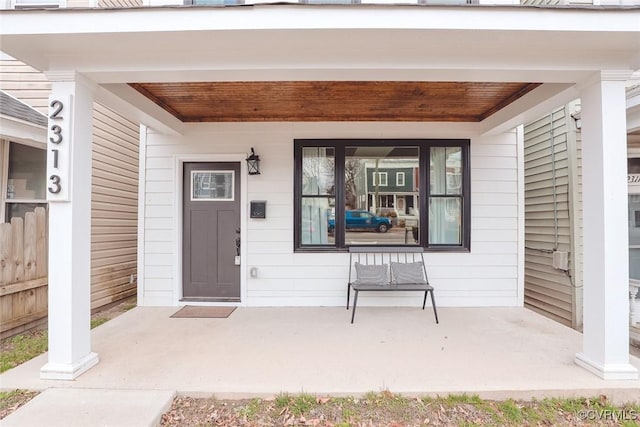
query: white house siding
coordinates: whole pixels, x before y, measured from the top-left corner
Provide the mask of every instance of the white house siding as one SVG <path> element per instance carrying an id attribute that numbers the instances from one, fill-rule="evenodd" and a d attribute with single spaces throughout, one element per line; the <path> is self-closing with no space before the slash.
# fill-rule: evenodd
<path id="1" fill-rule="evenodd" d="M 525 126 L 525 306 L 569 326 L 578 327 L 580 323 L 578 296 L 575 285 L 581 278 L 581 253 L 580 240 L 574 236 L 581 235 L 581 223 L 575 219 L 581 218 L 579 144 L 568 104 Z M 569 256 L 569 268 L 567 272 L 553 268 L 553 251 L 567 252 Z"/>
<path id="2" fill-rule="evenodd" d="M 348 257 L 347 253 L 293 253 L 293 140 L 297 138 L 471 138 L 472 219 L 471 253 L 428 253 L 426 257 L 430 279 L 436 288 L 437 303 L 448 306 L 513 306 L 518 304 L 518 197 L 516 132 L 489 137 L 476 137 L 462 130 L 465 126 L 404 123 L 270 123 L 202 124 L 193 131 L 178 137 L 149 132 L 146 137 L 144 217 L 144 276 L 139 294 L 143 305 L 178 305 L 181 289 L 179 249 L 181 230 L 176 215 L 180 210 L 180 194 L 176 194 L 177 158 L 193 157 L 229 154 L 246 154 L 253 146 L 261 159 L 261 175 L 241 177 L 247 182 L 247 199 L 267 200 L 267 218 L 263 220 L 248 219 L 245 225 L 247 257 L 242 264 L 246 275 L 246 298 L 242 301 L 249 306 L 338 306 L 345 303 Z M 416 305 L 421 297 L 394 293 L 376 297 L 362 296 L 362 303 L 370 305 Z M 258 268 L 258 278 L 250 278 L 248 272 L 251 267 Z"/>

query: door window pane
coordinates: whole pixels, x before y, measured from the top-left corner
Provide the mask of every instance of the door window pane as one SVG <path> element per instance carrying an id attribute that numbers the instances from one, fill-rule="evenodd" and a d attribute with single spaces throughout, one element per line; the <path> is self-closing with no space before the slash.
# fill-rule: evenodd
<path id="1" fill-rule="evenodd" d="M 212 201 L 234 201 L 234 171 L 191 171 L 191 200 Z"/>

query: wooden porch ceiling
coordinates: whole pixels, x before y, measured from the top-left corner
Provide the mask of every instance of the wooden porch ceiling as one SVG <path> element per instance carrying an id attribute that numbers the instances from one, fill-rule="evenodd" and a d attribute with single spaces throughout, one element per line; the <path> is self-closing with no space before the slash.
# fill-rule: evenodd
<path id="1" fill-rule="evenodd" d="M 131 86 L 183 122 L 302 121 L 418 121 L 479 122 L 537 87 L 540 83 L 421 82 L 389 81 L 276 81 L 272 82 L 195 82 L 173 83 L 130 83 Z"/>

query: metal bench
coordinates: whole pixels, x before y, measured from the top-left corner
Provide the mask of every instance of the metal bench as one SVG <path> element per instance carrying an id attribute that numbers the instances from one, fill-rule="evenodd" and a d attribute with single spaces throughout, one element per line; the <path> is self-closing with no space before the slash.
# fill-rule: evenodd
<path id="1" fill-rule="evenodd" d="M 422 309 L 425 309 L 427 294 L 430 294 L 436 323 L 439 323 L 437 314 L 433 287 L 429 284 L 423 254 L 423 248 L 419 247 L 349 247 L 350 259 L 349 276 L 347 294 L 347 311 L 349 307 L 351 290 L 353 289 L 354 295 L 351 323 L 354 321 L 359 291 L 370 291 L 374 292 L 397 291 L 401 292 L 412 291 L 424 292 L 424 296 Z M 392 262 L 405 264 L 421 262 L 424 275 L 424 282 L 416 283 L 398 283 L 389 267 Z M 354 273 L 356 269 L 356 263 L 368 266 L 377 266 L 386 265 L 388 270 L 385 283 L 362 283 Z M 357 279 L 352 280 L 353 276 Z"/>

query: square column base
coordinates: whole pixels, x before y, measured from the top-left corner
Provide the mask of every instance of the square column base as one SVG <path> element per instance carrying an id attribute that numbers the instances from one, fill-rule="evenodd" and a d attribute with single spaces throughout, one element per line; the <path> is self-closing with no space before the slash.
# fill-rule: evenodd
<path id="1" fill-rule="evenodd" d="M 608 380 L 635 380 L 639 379 L 639 373 L 637 368 L 630 364 L 609 364 L 603 365 L 592 360 L 582 353 L 576 353 L 575 363 L 603 379 Z"/>
<path id="2" fill-rule="evenodd" d="M 97 353 L 92 352 L 77 362 L 73 364 L 48 363 L 41 368 L 40 373 L 40 379 L 59 380 L 73 380 L 81 375 L 99 362 L 99 358 Z"/>

